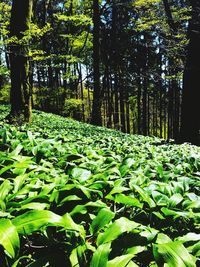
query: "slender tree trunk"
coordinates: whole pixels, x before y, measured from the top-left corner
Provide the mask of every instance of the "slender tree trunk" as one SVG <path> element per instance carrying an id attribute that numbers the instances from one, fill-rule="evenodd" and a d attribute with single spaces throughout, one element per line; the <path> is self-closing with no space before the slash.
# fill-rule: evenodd
<path id="1" fill-rule="evenodd" d="M 84 99 L 84 89 L 82 77 L 82 69 L 81 64 L 78 65 L 80 66 L 79 73 L 79 77 L 80 89 L 82 104 L 81 103 L 82 111 L 82 119 L 84 123 L 85 121 L 85 114 Z"/>
<path id="2" fill-rule="evenodd" d="M 107 99 L 108 110 L 107 117 L 107 127 L 110 128 L 112 127 L 112 91 L 109 73 L 109 69 L 108 65 L 105 66 L 106 70 L 105 73 L 106 79 L 106 83 Z"/>
<path id="3" fill-rule="evenodd" d="M 143 107 L 142 110 L 143 117 L 142 118 L 142 125 L 143 135 L 147 135 L 147 78 L 145 77 L 143 81 L 143 85 L 142 100 Z"/>
<path id="4" fill-rule="evenodd" d="M 94 25 L 93 34 L 93 65 L 94 71 L 93 69 L 94 75 L 94 82 L 93 101 L 92 114 L 91 123 L 95 125 L 102 125 L 101 110 L 101 96 L 100 77 L 100 72 L 99 68 L 100 62 L 100 47 L 99 43 L 100 25 L 99 3 L 99 0 L 93 0 L 93 21 Z"/>
<path id="5" fill-rule="evenodd" d="M 115 129 L 119 130 L 119 99 L 118 84 L 118 78 L 116 73 L 115 72 L 114 79 L 114 86 L 115 98 L 114 113 L 114 125 Z"/>
<path id="6" fill-rule="evenodd" d="M 138 134 L 139 134 L 143 133 L 141 131 L 141 82 L 140 73 L 138 73 L 137 82 L 137 88 L 138 86 L 137 91 L 137 128 Z"/>
<path id="7" fill-rule="evenodd" d="M 10 100 L 11 104 L 11 111 L 9 115 L 9 121 L 13 123 L 21 124 L 22 123 L 31 121 L 31 88 L 29 78 L 29 71 L 28 48 L 28 44 L 15 43 L 11 45 L 10 50 L 10 60 L 11 82 Z M 32 10 L 32 0 L 23 0 L 23 6 L 20 0 L 13 0 L 12 8 L 11 12 L 10 29 L 10 37 L 16 36 L 19 41 L 23 38 L 24 34 L 22 33 L 29 30 L 31 18 Z"/>
<path id="8" fill-rule="evenodd" d="M 127 128 L 126 132 L 129 133 L 130 133 L 130 108 L 128 96 L 126 98 L 126 122 Z"/>

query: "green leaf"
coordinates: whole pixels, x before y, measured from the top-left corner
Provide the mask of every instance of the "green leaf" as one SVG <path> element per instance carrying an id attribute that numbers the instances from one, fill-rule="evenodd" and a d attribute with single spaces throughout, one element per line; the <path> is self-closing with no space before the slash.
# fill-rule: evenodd
<path id="1" fill-rule="evenodd" d="M 187 217 L 189 214 L 189 212 L 185 211 L 187 212 L 181 211 L 177 211 L 163 207 L 162 209 L 161 207 L 161 210 L 164 214 L 166 216 L 183 217 Z"/>
<path id="2" fill-rule="evenodd" d="M 132 158 L 129 158 L 125 159 L 123 163 L 120 167 L 119 169 L 122 177 L 124 177 L 129 171 L 131 167 L 135 162 L 136 161 Z"/>
<path id="3" fill-rule="evenodd" d="M 15 227 L 9 219 L 1 219 L 0 222 L 0 243 L 4 248 L 11 258 L 15 258 L 19 252 L 20 242 L 16 227 Z"/>
<path id="4" fill-rule="evenodd" d="M 90 227 L 91 234 L 95 234 L 107 224 L 114 218 L 115 214 L 107 208 L 102 208 L 104 209 L 101 209 L 95 218 L 92 222 L 91 226 Z"/>
<path id="5" fill-rule="evenodd" d="M 91 171 L 86 169 L 76 167 L 75 169 L 74 167 L 71 173 L 72 177 L 77 180 L 81 183 L 87 181 L 91 175 Z"/>
<path id="6" fill-rule="evenodd" d="M 190 252 L 198 258 L 200 258 L 200 241 L 196 243 L 192 246 L 187 248 L 189 251 L 192 251 Z"/>
<path id="7" fill-rule="evenodd" d="M 10 156 L 14 157 L 19 155 L 19 154 L 23 148 L 24 147 L 20 144 L 16 146 L 18 147 L 14 148 L 16 149 L 14 150 L 10 153 Z"/>
<path id="8" fill-rule="evenodd" d="M 125 267 L 130 261 L 134 256 L 134 254 L 126 254 L 128 255 L 124 255 L 116 257 L 112 260 L 108 261 L 107 267 Z"/>
<path id="9" fill-rule="evenodd" d="M 85 252 L 87 248 L 85 245 L 85 244 L 83 245 L 79 245 L 76 249 L 77 257 L 79 265 L 80 266 L 86 266 L 86 257 Z"/>
<path id="10" fill-rule="evenodd" d="M 156 204 L 155 203 L 148 194 L 147 192 L 140 187 L 136 185 L 132 184 L 132 186 L 139 194 L 144 202 L 148 203 L 149 207 L 152 208 L 156 207 Z"/>
<path id="11" fill-rule="evenodd" d="M 178 194 L 174 194 L 171 198 L 170 196 L 170 202 L 169 200 L 170 207 L 174 207 L 180 203 L 183 199 L 183 197 L 180 193 L 176 193 Z"/>
<path id="12" fill-rule="evenodd" d="M 121 217 L 121 218 L 117 220 L 107 228 L 105 232 L 99 235 L 97 239 L 97 243 L 98 245 L 109 242 L 115 239 L 123 233 L 125 232 L 129 232 L 136 228 L 139 224 L 126 218 L 125 217 Z"/>
<path id="13" fill-rule="evenodd" d="M 13 193 L 17 193 L 21 188 L 23 185 L 25 181 L 28 176 L 27 174 L 23 174 L 25 175 L 20 175 L 15 178 L 14 181 L 14 188 Z"/>
<path id="14" fill-rule="evenodd" d="M 147 249 L 147 247 L 145 246 L 133 246 L 135 247 L 131 247 L 126 250 L 126 253 L 129 254 L 135 255 Z"/>
<path id="15" fill-rule="evenodd" d="M 101 244 L 97 249 L 93 255 L 90 265 L 90 267 L 103 267 L 107 266 L 108 258 L 108 257 L 110 250 L 111 243 L 104 243 L 106 244 Z"/>
<path id="16" fill-rule="evenodd" d="M 142 208 L 143 206 L 143 204 L 137 199 L 131 196 L 126 196 L 122 194 L 119 194 L 115 195 L 115 202 L 130 206 L 132 206 Z"/>
<path id="17" fill-rule="evenodd" d="M 187 234 L 181 237 L 178 237 L 177 240 L 182 242 L 183 243 L 193 241 L 200 241 L 200 234 L 192 233 L 187 233 Z"/>
<path id="18" fill-rule="evenodd" d="M 44 210 L 31 210 L 33 211 L 29 211 L 23 214 L 18 216 L 12 220 L 12 222 L 16 227 L 19 234 L 30 234 L 35 231 L 39 231 L 43 226 L 51 225 L 58 226 L 63 225 L 63 218 L 60 216 L 50 211 Z"/>
<path id="19" fill-rule="evenodd" d="M 48 203 L 30 202 L 32 203 L 28 203 L 24 205 L 23 205 L 18 209 L 21 210 L 30 209 L 34 210 L 32 209 L 37 210 L 43 210 L 49 206 L 49 205 Z"/>
<path id="20" fill-rule="evenodd" d="M 97 202 L 89 202 L 84 205 L 79 205 L 75 206 L 75 207 L 70 213 L 71 216 L 73 216 L 78 213 L 84 214 L 87 213 L 87 209 L 88 207 L 101 208 L 105 208 L 106 206 L 106 204 L 100 201 L 95 201 Z"/>
<path id="21" fill-rule="evenodd" d="M 166 235 L 162 233 L 159 233 L 157 237 L 156 243 L 161 244 L 172 242 L 172 240 Z"/>
<path id="22" fill-rule="evenodd" d="M 0 199 L 3 200 L 7 197 L 12 188 L 11 182 L 8 180 L 3 180 L 5 181 L 1 184 L 0 189 Z"/>
<path id="23" fill-rule="evenodd" d="M 174 242 L 165 243 L 163 244 L 153 245 L 153 251 L 155 259 L 159 266 L 163 266 L 163 263 L 167 263 L 169 267 L 196 267 L 195 260 L 189 253 L 185 247 L 181 244 L 181 242 L 176 241 Z"/>
<path id="24" fill-rule="evenodd" d="M 155 191 L 153 191 L 152 194 L 153 197 L 155 202 L 156 202 L 156 205 L 161 206 L 167 206 L 169 202 L 169 198 L 165 195 L 159 192 Z"/>
<path id="25" fill-rule="evenodd" d="M 81 233 L 83 237 L 85 235 L 85 231 L 82 225 L 76 224 L 71 217 L 69 213 L 66 213 L 66 214 L 62 216 L 62 225 L 65 229 L 70 230 L 76 231 Z"/>

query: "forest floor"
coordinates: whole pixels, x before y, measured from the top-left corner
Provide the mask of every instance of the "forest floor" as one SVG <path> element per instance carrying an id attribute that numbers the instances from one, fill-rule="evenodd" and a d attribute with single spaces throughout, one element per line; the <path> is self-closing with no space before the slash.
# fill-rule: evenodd
<path id="1" fill-rule="evenodd" d="M 0 110 L 0 244 L 0 266 L 59 267 L 65 266 L 96 267 L 123 267 L 150 266 L 189 267 L 199 266 L 200 259 L 200 147 L 187 144 L 178 145 L 158 138 L 124 134 L 120 132 L 79 122 L 59 116 L 38 111 L 34 111 L 32 125 L 15 126 L 6 124 L 3 119 L 8 112 L 8 107 L 1 105 Z"/>

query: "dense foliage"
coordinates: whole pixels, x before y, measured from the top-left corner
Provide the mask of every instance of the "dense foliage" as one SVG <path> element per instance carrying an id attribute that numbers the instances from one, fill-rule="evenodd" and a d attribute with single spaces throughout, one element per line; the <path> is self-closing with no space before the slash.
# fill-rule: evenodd
<path id="1" fill-rule="evenodd" d="M 34 121 L 33 125 L 12 126 L 0 121 L 0 239 L 1 249 L 0 266 L 24 266 L 73 266 L 110 267 L 114 266 L 123 267 L 147 266 L 192 267 L 198 266 L 200 254 L 200 198 L 199 194 L 200 180 L 200 148 L 189 144 L 176 145 L 171 141 L 167 143 L 163 139 L 125 134 L 103 128 L 81 123 L 54 115 L 35 111 L 33 115 Z M 8 113 L 8 107 L 0 106 L 1 119 Z"/>

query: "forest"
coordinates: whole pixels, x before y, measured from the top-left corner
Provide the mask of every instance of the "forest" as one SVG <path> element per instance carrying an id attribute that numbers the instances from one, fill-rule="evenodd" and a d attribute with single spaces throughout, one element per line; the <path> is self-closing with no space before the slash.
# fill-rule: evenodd
<path id="1" fill-rule="evenodd" d="M 193 0 L 13 0 L 1 0 L 0 5 L 0 267 L 200 267 L 200 114 L 199 95 L 200 73 L 200 1 Z"/>
<path id="2" fill-rule="evenodd" d="M 11 11 L 11 1 L 2 1 L 0 5 L 0 21 L 1 25 L 0 36 L 0 64 L 0 85 L 1 103 L 11 102 L 14 109 L 21 111 L 24 102 L 19 98 L 24 98 L 27 105 L 44 111 L 72 117 L 78 120 L 119 130 L 128 133 L 156 136 L 166 139 L 174 139 L 178 142 L 190 142 L 199 145 L 199 124 L 198 71 L 200 63 L 200 36 L 199 5 L 198 1 L 173 0 L 95 1 L 81 1 L 76 0 L 62 1 L 35 0 L 22 6 L 20 1 L 13 1 L 13 7 Z M 20 65 L 24 65 L 25 74 L 21 74 L 21 81 L 16 80 L 19 75 Z M 20 93 L 22 81 L 26 81 L 24 91 Z M 15 87 L 18 82 L 18 91 Z"/>

